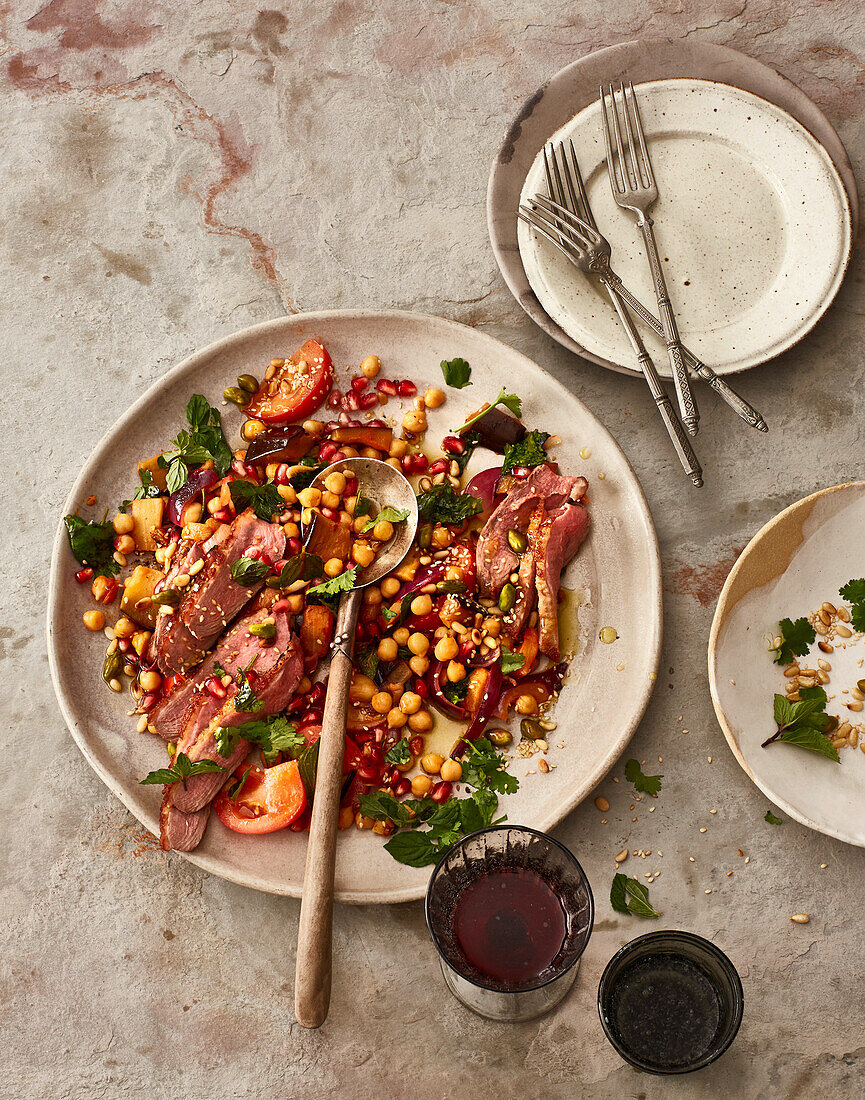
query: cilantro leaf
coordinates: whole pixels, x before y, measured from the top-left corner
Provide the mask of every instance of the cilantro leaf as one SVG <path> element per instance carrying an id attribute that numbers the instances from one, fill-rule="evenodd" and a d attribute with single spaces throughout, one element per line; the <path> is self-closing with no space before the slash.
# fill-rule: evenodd
<path id="1" fill-rule="evenodd" d="M 384 608 L 382 612 L 382 616 L 388 624 L 393 620 L 397 618 L 398 613 L 388 608 Z"/>
<path id="2" fill-rule="evenodd" d="M 455 682 L 447 681 L 442 685 L 442 692 L 447 700 L 453 704 L 458 705 L 464 701 L 467 695 L 469 677 L 468 674 L 460 680 Z"/>
<path id="3" fill-rule="evenodd" d="M 520 418 L 522 414 L 521 399 L 515 394 L 508 393 L 503 386 L 495 400 L 468 419 L 457 431 L 461 434 L 469 427 L 475 424 L 495 407 L 501 404 L 508 408 L 516 417 Z"/>
<path id="4" fill-rule="evenodd" d="M 355 566 L 334 577 L 329 579 L 307 590 L 308 596 L 329 597 L 350 591 L 356 585 L 359 567 Z"/>
<path id="5" fill-rule="evenodd" d="M 162 490 L 154 483 L 152 472 L 146 468 L 141 468 L 139 472 L 140 484 L 133 493 L 132 498 L 122 501 L 117 511 L 126 513 L 132 501 L 142 499 L 156 498 L 162 495 Z"/>
<path id="6" fill-rule="evenodd" d="M 547 461 L 548 457 L 543 445 L 550 437 L 549 433 L 534 430 L 527 433 L 518 443 L 505 445 L 502 475 L 510 474 L 515 467 L 534 467 Z"/>
<path id="7" fill-rule="evenodd" d="M 406 765 L 411 759 L 411 753 L 409 745 L 409 739 L 403 736 L 385 755 L 385 762 L 394 765 Z"/>
<path id="8" fill-rule="evenodd" d="M 297 731 L 296 727 L 283 715 L 275 715 L 262 719 L 255 719 L 237 728 L 238 735 L 261 749 L 266 762 L 272 763 L 278 753 L 283 752 L 293 757 L 302 749 L 306 747 L 306 741 Z M 220 728 L 216 734 L 227 732 L 224 728 Z M 227 755 L 220 750 L 221 755 Z"/>
<path id="9" fill-rule="evenodd" d="M 803 616 L 794 621 L 788 618 L 781 620 L 779 627 L 781 642 L 777 649 L 774 660 L 776 664 L 790 664 L 795 656 L 802 656 L 808 653 L 810 647 L 816 639 L 816 633 L 812 624 Z"/>
<path id="10" fill-rule="evenodd" d="M 779 825 L 783 824 L 783 820 L 772 813 L 771 810 L 767 810 L 764 819 L 768 823 L 774 825 Z"/>
<path id="11" fill-rule="evenodd" d="M 269 522 L 275 514 L 282 513 L 286 506 L 276 486 L 272 481 L 259 486 L 245 480 L 236 480 L 229 483 L 229 492 L 236 511 L 239 513 L 251 507 L 258 518 Z"/>
<path id="12" fill-rule="evenodd" d="M 493 792 L 485 790 L 474 790 L 469 798 L 457 800 L 459 807 L 463 833 L 467 834 L 488 826 L 492 824 L 498 800 Z"/>
<path id="13" fill-rule="evenodd" d="M 113 560 L 115 532 L 111 523 L 106 522 L 100 523 L 84 521 L 80 516 L 72 514 L 64 517 L 64 523 L 73 556 L 82 564 L 93 568 L 95 574 L 114 576 L 119 570 L 119 565 Z"/>
<path id="14" fill-rule="evenodd" d="M 505 675 L 518 670 L 525 664 L 525 658 L 524 654 L 510 651 L 508 647 L 503 644 L 501 648 L 499 663 L 502 673 Z"/>
<path id="15" fill-rule="evenodd" d="M 657 918 L 661 915 L 651 904 L 648 899 L 648 888 L 635 879 L 630 878 L 622 873 L 616 873 L 613 879 L 610 895 L 610 901 L 614 910 L 622 913 L 635 915 L 645 918 Z"/>
<path id="16" fill-rule="evenodd" d="M 839 589 L 839 594 L 845 599 L 852 604 L 865 602 L 865 578 L 860 578 L 856 579 L 852 579 Z"/>
<path id="17" fill-rule="evenodd" d="M 230 567 L 230 576 L 235 583 L 249 587 L 253 587 L 271 572 L 271 567 L 266 563 L 257 559 L 244 556 L 236 560 Z"/>
<path id="18" fill-rule="evenodd" d="M 627 781 L 633 784 L 637 793 L 647 793 L 654 797 L 656 797 L 661 788 L 663 775 L 651 776 L 645 776 L 638 761 L 632 758 L 627 761 L 625 768 L 625 776 Z"/>
<path id="19" fill-rule="evenodd" d="M 206 759 L 192 763 L 184 752 L 177 752 L 170 767 L 159 769 L 149 773 L 144 779 L 140 781 L 141 785 L 156 784 L 166 785 L 184 781 L 188 778 L 196 775 L 214 772 L 222 772 L 226 770 L 212 760 Z"/>
<path id="20" fill-rule="evenodd" d="M 243 712 L 255 712 L 261 710 L 265 704 L 255 695 L 245 671 L 238 670 L 237 675 L 238 689 L 233 700 L 235 710 Z"/>
<path id="21" fill-rule="evenodd" d="M 218 727 L 215 732 L 214 737 L 217 751 L 223 759 L 228 759 L 234 752 L 239 742 L 241 735 L 240 731 L 238 727 Z"/>
<path id="22" fill-rule="evenodd" d="M 371 530 L 380 522 L 389 522 L 392 524 L 397 524 L 402 522 L 408 517 L 409 511 L 406 509 L 398 509 L 390 507 L 385 507 L 378 515 L 368 521 L 362 529 L 361 533 L 365 533 Z"/>
<path id="23" fill-rule="evenodd" d="M 421 519 L 446 525 L 458 526 L 471 517 L 483 511 L 483 505 L 480 499 L 470 494 L 456 492 L 451 484 L 445 483 L 432 487 L 418 497 L 418 512 Z"/>
<path id="24" fill-rule="evenodd" d="M 469 363 L 463 359 L 458 357 L 448 361 L 441 361 L 440 365 L 445 382 L 450 387 L 460 389 L 472 384 L 470 380 L 471 370 Z"/>
<path id="25" fill-rule="evenodd" d="M 472 742 L 467 743 L 469 754 L 464 762 L 462 780 L 469 786 L 505 793 L 512 793 L 518 789 L 519 785 L 518 779 L 507 772 L 507 762 L 502 754 L 498 753 L 492 743 L 486 738 L 480 738 Z"/>

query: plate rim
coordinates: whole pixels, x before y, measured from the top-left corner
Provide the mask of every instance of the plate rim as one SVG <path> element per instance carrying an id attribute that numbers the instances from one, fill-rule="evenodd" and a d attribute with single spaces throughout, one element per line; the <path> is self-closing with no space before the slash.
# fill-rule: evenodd
<path id="1" fill-rule="evenodd" d="M 772 791 L 767 783 L 757 778 L 748 765 L 728 721 L 719 696 L 717 674 L 718 638 L 730 614 L 746 593 L 731 602 L 730 594 L 745 563 L 746 557 L 756 550 L 759 543 L 774 527 L 806 505 L 813 506 L 820 498 L 833 493 L 854 489 L 865 490 L 865 480 L 857 479 L 822 488 L 792 503 L 765 522 L 749 541 L 730 570 L 719 595 L 710 631 L 707 652 L 708 677 L 712 702 L 716 717 L 731 751 L 746 775 L 765 796 L 792 819 L 812 830 L 857 847 L 865 847 L 865 833 L 857 837 L 838 829 L 820 825 L 808 818 L 804 813 Z"/>
<path id="2" fill-rule="evenodd" d="M 647 638 L 650 673 L 636 695 L 620 735 L 596 768 L 548 815 L 532 826 L 546 833 L 570 814 L 613 767 L 630 741 L 644 715 L 657 682 L 663 635 L 663 598 L 661 559 L 657 534 L 644 489 L 630 461 L 614 437 L 589 408 L 561 382 L 529 356 L 481 330 L 444 317 L 412 310 L 348 308 L 289 314 L 244 327 L 195 350 L 163 373 L 113 422 L 91 450 L 65 498 L 50 555 L 46 611 L 46 643 L 51 678 L 60 711 L 74 741 L 97 776 L 143 826 L 148 828 L 128 800 L 125 785 L 101 764 L 88 745 L 87 735 L 60 685 L 61 659 L 58 642 L 61 632 L 59 597 L 64 579 L 61 568 L 68 549 L 62 517 L 76 506 L 93 468 L 110 447 L 129 418 L 152 403 L 182 375 L 193 372 L 208 360 L 246 341 L 280 328 L 325 325 L 328 321 L 366 318 L 438 326 L 453 333 L 467 330 L 495 350 L 505 347 L 578 404 L 600 432 L 605 434 L 631 476 L 642 525 L 649 537 L 646 546 L 650 572 L 649 606 L 653 611 L 653 630 Z M 193 853 L 178 853 L 194 865 L 225 880 L 266 893 L 300 898 L 302 889 L 283 888 L 256 874 L 225 867 L 219 856 Z M 353 904 L 390 904 L 422 899 L 426 889 L 426 882 L 383 894 L 357 890 L 336 891 L 336 901 Z"/>
<path id="3" fill-rule="evenodd" d="M 534 323 L 568 351 L 607 369 L 637 378 L 641 372 L 606 359 L 580 346 L 546 313 L 528 282 L 519 252 L 514 217 L 510 240 L 501 211 L 512 193 L 501 177 L 503 168 L 511 163 L 524 126 L 549 90 L 561 86 L 570 90 L 576 73 L 608 61 L 612 70 L 618 65 L 649 62 L 661 69 L 671 69 L 674 65 L 666 56 L 659 57 L 664 51 L 685 49 L 685 58 L 669 78 L 655 76 L 651 79 L 676 79 L 719 66 L 735 69 L 737 80 L 759 83 L 789 103 L 785 107 L 767 95 L 751 93 L 785 113 L 802 127 L 823 147 L 840 180 L 846 203 L 851 240 L 842 276 L 834 295 L 800 340 L 804 340 L 831 306 L 850 268 L 858 227 L 858 187 L 848 151 L 826 114 L 796 83 L 771 66 L 739 50 L 723 44 L 695 40 L 685 43 L 667 36 L 652 36 L 618 43 L 591 51 L 562 67 L 524 99 L 512 119 L 492 160 L 487 186 L 486 207 L 488 236 L 499 271 L 514 299 Z M 698 75 L 691 77 L 748 91 L 739 84 Z M 584 104 L 550 129 L 545 140 L 588 104 Z M 808 118 L 808 124 L 797 117 L 797 113 Z M 522 183 L 518 184 L 515 195 L 521 192 Z"/>

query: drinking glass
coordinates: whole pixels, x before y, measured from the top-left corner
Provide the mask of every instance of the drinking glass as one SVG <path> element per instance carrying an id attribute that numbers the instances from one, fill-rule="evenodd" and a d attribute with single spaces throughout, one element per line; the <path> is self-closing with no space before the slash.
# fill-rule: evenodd
<path id="1" fill-rule="evenodd" d="M 453 846 L 435 867 L 428 887 L 425 906 L 427 924 L 438 952 L 444 980 L 454 996 L 470 1010 L 488 1019 L 502 1021 L 529 1020 L 549 1011 L 565 996 L 575 980 L 581 956 L 589 940 L 593 926 L 594 906 L 590 885 L 578 861 L 564 845 L 536 830 L 516 825 L 499 825 L 476 831 Z M 564 938 L 558 953 L 540 973 L 521 982 L 498 980 L 480 971 L 468 961 L 460 946 L 455 928 L 455 910 L 463 892 L 487 872 L 533 871 L 557 897 L 564 913 Z M 516 933 L 531 938 L 532 928 L 521 926 Z"/>

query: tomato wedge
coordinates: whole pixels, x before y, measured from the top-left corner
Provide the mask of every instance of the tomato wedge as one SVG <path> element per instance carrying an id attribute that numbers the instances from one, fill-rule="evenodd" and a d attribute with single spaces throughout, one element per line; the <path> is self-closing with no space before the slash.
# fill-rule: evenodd
<path id="1" fill-rule="evenodd" d="M 296 760 L 292 760 L 264 770 L 253 765 L 249 770 L 233 801 L 227 790 L 235 785 L 230 784 L 221 791 L 214 802 L 214 809 L 221 822 L 230 830 L 246 834 L 264 834 L 286 828 L 300 816 L 306 807 L 306 794 Z"/>
<path id="2" fill-rule="evenodd" d="M 318 341 L 311 339 L 289 358 L 285 360 L 272 377 L 263 381 L 244 411 L 247 416 L 270 424 L 284 424 L 307 418 L 322 405 L 333 384 L 333 368 L 331 359 L 326 349 Z"/>

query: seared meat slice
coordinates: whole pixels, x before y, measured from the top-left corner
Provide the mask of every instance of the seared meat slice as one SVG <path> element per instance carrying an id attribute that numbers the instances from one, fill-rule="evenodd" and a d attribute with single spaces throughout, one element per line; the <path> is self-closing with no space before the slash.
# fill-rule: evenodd
<path id="1" fill-rule="evenodd" d="M 539 625 L 539 649 L 554 661 L 560 659 L 557 608 L 561 573 L 566 563 L 574 556 L 587 535 L 590 523 L 588 511 L 581 505 L 568 501 L 553 513 L 545 512 L 544 517 L 530 541 L 536 564 L 535 582 L 538 599 Z"/>
<path id="2" fill-rule="evenodd" d="M 190 851 L 197 847 L 203 837 L 210 814 L 210 805 L 192 814 L 184 813 L 173 808 L 169 787 L 164 795 L 160 813 L 161 846 L 165 850 Z"/>
<path id="3" fill-rule="evenodd" d="M 231 525 L 221 525 L 209 541 L 186 548 L 176 565 L 174 561 L 163 587 L 171 587 L 174 580 L 181 572 L 187 572 L 196 561 L 203 560 L 204 566 L 185 588 L 183 600 L 172 615 L 160 615 L 153 641 L 153 648 L 158 666 L 163 673 L 183 673 L 200 662 L 227 625 L 261 586 L 261 582 L 251 586 L 241 585 L 232 580 L 230 570 L 232 564 L 253 550 L 253 555 L 272 563 L 282 558 L 285 547 L 285 536 L 280 526 L 258 519 L 250 509 L 236 517 Z M 174 558 L 181 554 L 180 546 Z"/>

